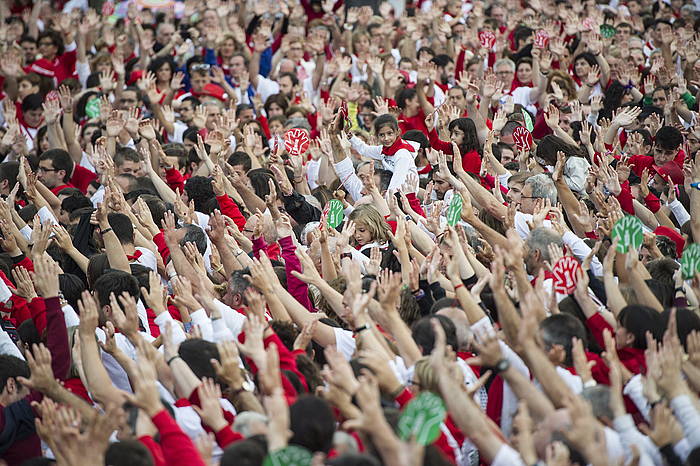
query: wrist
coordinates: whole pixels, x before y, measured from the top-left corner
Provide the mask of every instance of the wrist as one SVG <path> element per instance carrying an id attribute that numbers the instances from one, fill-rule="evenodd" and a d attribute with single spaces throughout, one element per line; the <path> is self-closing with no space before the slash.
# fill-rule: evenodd
<path id="1" fill-rule="evenodd" d="M 219 418 L 207 423 L 212 430 L 217 433 L 226 427 L 228 424 L 223 416 L 220 416 Z"/>
<path id="2" fill-rule="evenodd" d="M 162 411 L 166 410 L 158 398 L 157 401 L 153 403 L 149 403 L 145 405 L 147 406 L 142 407 L 148 416 L 151 418 L 158 414 Z"/>

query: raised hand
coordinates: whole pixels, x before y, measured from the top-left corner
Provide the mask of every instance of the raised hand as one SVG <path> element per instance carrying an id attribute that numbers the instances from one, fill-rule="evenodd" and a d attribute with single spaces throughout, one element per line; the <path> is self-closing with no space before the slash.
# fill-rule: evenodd
<path id="1" fill-rule="evenodd" d="M 14 268 L 12 272 L 13 277 L 16 284 L 16 294 L 24 298 L 30 303 L 37 295 L 32 279 L 28 271 L 23 267 L 19 266 Z"/>
<path id="2" fill-rule="evenodd" d="M 47 257 L 43 255 L 34 258 L 34 282 L 38 292 L 43 298 L 57 297 L 59 292 L 59 282 L 58 278 L 61 273 L 60 269 L 55 261 L 49 257 Z"/>
<path id="3" fill-rule="evenodd" d="M 126 121 L 123 116 L 119 111 L 113 110 L 109 115 L 107 119 L 106 126 L 107 137 L 118 137 L 120 133 L 124 128 Z"/>
<path id="4" fill-rule="evenodd" d="M 58 385 L 58 381 L 54 376 L 51 364 L 51 352 L 42 344 L 33 344 L 31 352 L 25 352 L 25 357 L 29 366 L 31 375 L 29 379 L 22 377 L 17 378 L 18 382 L 31 389 L 44 393 L 49 393 L 52 389 Z"/>
<path id="5" fill-rule="evenodd" d="M 221 406 L 219 402 L 222 396 L 220 387 L 212 379 L 204 377 L 197 390 L 201 403 L 201 407 L 192 404 L 192 406 L 203 421 L 208 426 L 215 432 L 217 432 L 224 428 L 228 423 L 224 417 Z"/>

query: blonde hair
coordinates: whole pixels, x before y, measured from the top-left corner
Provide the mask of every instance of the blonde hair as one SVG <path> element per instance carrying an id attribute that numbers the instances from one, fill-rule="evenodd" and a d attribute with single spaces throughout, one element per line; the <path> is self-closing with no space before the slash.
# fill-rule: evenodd
<path id="1" fill-rule="evenodd" d="M 358 207 L 349 215 L 349 219 L 357 223 L 362 222 L 367 228 L 371 235 L 371 239 L 380 243 L 388 242 L 390 230 L 389 226 L 381 215 L 374 206 L 365 204 Z"/>
<path id="2" fill-rule="evenodd" d="M 418 384 L 421 391 L 430 391 L 439 394 L 438 378 L 430 364 L 428 356 L 425 356 L 416 361 L 414 371 L 414 382 Z"/>

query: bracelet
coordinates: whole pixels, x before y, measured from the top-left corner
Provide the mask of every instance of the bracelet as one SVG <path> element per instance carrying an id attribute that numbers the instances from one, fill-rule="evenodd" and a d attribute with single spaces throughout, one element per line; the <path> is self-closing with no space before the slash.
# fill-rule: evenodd
<path id="1" fill-rule="evenodd" d="M 685 293 L 684 289 L 681 285 L 681 287 L 676 287 L 674 291 L 675 294 L 680 293 L 678 292 Z"/>
<path id="2" fill-rule="evenodd" d="M 109 232 L 113 231 L 111 227 L 109 228 L 107 228 L 103 230 L 101 229 L 100 231 L 102 235 L 107 234 Z"/>
<path id="3" fill-rule="evenodd" d="M 178 355 L 174 356 L 169 359 L 168 360 L 166 364 L 169 366 L 173 360 L 180 358 L 180 357 L 181 356 Z"/>
<path id="4" fill-rule="evenodd" d="M 361 333 L 361 332 L 369 329 L 369 326 L 366 324 L 361 327 L 355 328 L 353 332 L 354 333 Z"/>
<path id="5" fill-rule="evenodd" d="M 462 283 L 460 283 L 454 287 L 454 291 L 456 292 L 460 287 L 464 287 L 464 284 Z"/>

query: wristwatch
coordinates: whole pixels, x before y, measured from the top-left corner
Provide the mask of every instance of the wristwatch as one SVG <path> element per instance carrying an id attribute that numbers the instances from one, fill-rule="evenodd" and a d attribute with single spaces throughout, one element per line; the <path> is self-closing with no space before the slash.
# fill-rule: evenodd
<path id="1" fill-rule="evenodd" d="M 494 375 L 498 374 L 505 371 L 510 367 L 510 361 L 504 358 L 497 362 L 497 364 L 492 368 Z"/>

